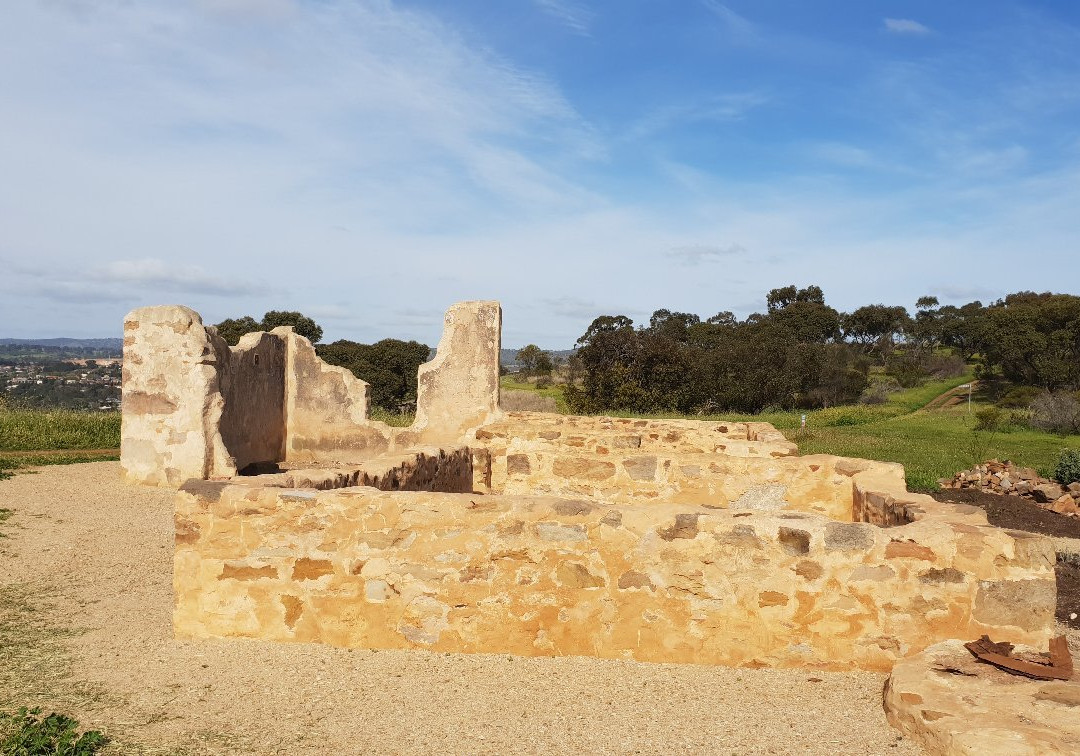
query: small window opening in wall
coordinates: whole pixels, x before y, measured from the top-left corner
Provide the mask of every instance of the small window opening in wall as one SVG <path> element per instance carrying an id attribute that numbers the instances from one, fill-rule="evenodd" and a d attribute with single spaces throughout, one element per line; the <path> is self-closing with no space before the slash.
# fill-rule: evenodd
<path id="1" fill-rule="evenodd" d="M 258 367 L 259 361 L 259 355 L 255 353 L 254 358 L 254 365 Z"/>

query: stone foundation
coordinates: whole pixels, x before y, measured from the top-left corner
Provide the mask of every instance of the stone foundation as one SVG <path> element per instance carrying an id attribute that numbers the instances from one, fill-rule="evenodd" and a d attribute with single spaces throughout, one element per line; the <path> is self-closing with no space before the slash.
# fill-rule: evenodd
<path id="1" fill-rule="evenodd" d="M 212 482 L 190 482 L 176 499 L 175 626 L 178 637 L 242 636 L 374 648 L 417 648 L 461 652 L 503 652 L 524 655 L 578 654 L 610 658 L 755 666 L 890 669 L 895 661 L 947 638 L 974 638 L 984 633 L 1039 645 L 1048 641 L 1054 610 L 1053 550 L 1046 538 L 989 527 L 981 510 L 938 503 L 911 511 L 914 521 L 888 528 L 789 509 L 736 509 L 659 500 L 642 503 L 612 502 L 596 497 L 562 498 L 499 494 L 381 493 L 371 488 L 295 491 Z M 853 470 L 845 479 L 852 492 L 894 471 L 893 466 L 827 457 L 817 471 L 831 480 L 838 468 Z M 893 486 L 849 495 L 888 502 L 902 492 Z"/>

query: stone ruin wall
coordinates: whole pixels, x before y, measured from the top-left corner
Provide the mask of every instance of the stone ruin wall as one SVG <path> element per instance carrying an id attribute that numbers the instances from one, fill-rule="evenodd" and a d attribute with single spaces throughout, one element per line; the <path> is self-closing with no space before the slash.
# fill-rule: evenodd
<path id="1" fill-rule="evenodd" d="M 436 359 L 421 368 L 417 422 L 401 430 L 368 420 L 368 387 L 344 369 L 323 364 L 310 344 L 287 328 L 247 336 L 231 350 L 186 307 L 143 308 L 126 319 L 122 468 L 130 481 L 182 487 L 176 498 L 175 632 L 184 638 L 240 636 L 363 647 L 499 652 L 527 655 L 575 654 L 654 661 L 881 669 L 942 639 L 990 636 L 1043 646 L 1051 634 L 1055 601 L 1054 553 L 1047 538 L 987 526 L 983 511 L 906 492 L 901 466 L 821 455 L 797 457 L 797 449 L 769 424 L 575 417 L 498 411 L 499 310 L 497 303 L 479 302 L 451 307 Z M 237 477 L 236 472 L 254 462 L 281 462 L 281 472 Z"/>
<path id="2" fill-rule="evenodd" d="M 177 305 L 135 309 L 125 319 L 121 462 L 125 477 L 132 482 L 176 486 L 188 479 L 227 479 L 253 464 L 357 461 L 400 450 L 461 439 L 465 431 L 498 417 L 498 360 L 501 344 L 501 308 L 497 302 L 468 302 L 455 305 L 446 313 L 444 334 L 434 359 L 420 368 L 416 421 L 411 428 L 395 428 L 369 419 L 368 385 L 344 368 L 328 365 L 319 358 L 310 342 L 287 327 L 245 336 L 231 349 L 194 311 Z"/>
<path id="3" fill-rule="evenodd" d="M 247 637 L 371 648 L 419 648 L 438 651 L 591 656 L 664 662 L 889 670 L 895 661 L 946 638 L 974 638 L 984 634 L 1045 646 L 1054 612 L 1053 551 L 1047 539 L 987 526 L 982 512 L 945 505 L 905 525 L 886 528 L 867 523 L 838 522 L 797 510 L 739 511 L 665 502 L 612 504 L 601 499 L 426 492 L 384 493 L 369 488 L 311 491 L 191 481 L 177 497 L 174 626 L 178 638 Z M 889 472 L 870 469 L 848 479 L 870 478 Z M 872 494 L 885 498 L 901 493 L 891 487 Z"/>

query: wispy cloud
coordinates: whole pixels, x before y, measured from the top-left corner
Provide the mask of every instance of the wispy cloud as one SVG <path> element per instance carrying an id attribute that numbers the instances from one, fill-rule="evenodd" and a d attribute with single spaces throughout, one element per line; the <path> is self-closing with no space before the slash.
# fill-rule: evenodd
<path id="1" fill-rule="evenodd" d="M 214 274 L 197 265 L 186 264 L 181 262 L 168 262 L 154 257 L 132 260 L 115 260 L 87 271 L 86 275 L 93 280 L 106 284 L 122 284 L 143 287 L 153 287 L 162 291 L 215 296 L 232 296 L 250 294 L 265 287 L 256 286 L 249 280 L 230 280 L 220 273 Z"/>
<path id="2" fill-rule="evenodd" d="M 581 36 L 590 36 L 590 25 L 595 16 L 594 12 L 581 3 L 570 0 L 533 0 L 534 4 L 548 15 L 554 18 L 572 32 Z"/>
<path id="3" fill-rule="evenodd" d="M 672 104 L 655 109 L 634 123 L 625 134 L 625 139 L 632 140 L 646 138 L 680 126 L 698 123 L 723 123 L 744 120 L 752 111 L 769 103 L 771 98 L 765 93 L 751 91 L 713 95 L 695 101 Z"/>
<path id="4" fill-rule="evenodd" d="M 746 249 L 738 244 L 732 244 L 725 246 L 718 246 L 698 244 L 676 247 L 668 251 L 666 256 L 685 266 L 696 266 L 708 262 L 715 262 L 745 255 Z"/>
<path id="5" fill-rule="evenodd" d="M 759 41 L 759 35 L 755 25 L 749 20 L 718 0 L 702 0 L 702 4 L 718 18 L 727 35 L 728 41 L 739 44 L 749 44 Z"/>
<path id="6" fill-rule="evenodd" d="M 925 35 L 931 33 L 931 29 L 919 22 L 909 19 L 905 19 L 885 18 L 883 22 L 886 30 L 892 33 L 898 34 L 915 35 Z"/>
<path id="7" fill-rule="evenodd" d="M 595 301 L 576 297 L 564 296 L 555 298 L 550 298 L 543 300 L 543 308 L 560 317 L 581 320 L 596 317 L 600 312 L 600 307 Z"/>

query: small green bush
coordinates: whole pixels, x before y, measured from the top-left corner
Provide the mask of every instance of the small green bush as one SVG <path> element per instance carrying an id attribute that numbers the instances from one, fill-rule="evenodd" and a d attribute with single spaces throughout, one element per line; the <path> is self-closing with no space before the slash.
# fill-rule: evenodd
<path id="1" fill-rule="evenodd" d="M 0 753 L 11 756 L 36 756 L 40 754 L 54 754 L 58 756 L 93 756 L 109 742 L 108 737 L 95 729 L 78 734 L 78 721 L 63 714 L 53 713 L 43 716 L 40 708 L 28 709 L 22 706 L 16 714 L 0 714 Z"/>
<path id="2" fill-rule="evenodd" d="M 980 431 L 995 431 L 999 430 L 1002 423 L 1002 413 L 998 408 L 991 406 L 976 409 L 975 416 L 975 430 Z"/>
<path id="3" fill-rule="evenodd" d="M 1057 463 L 1054 476 L 1057 481 L 1063 485 L 1067 485 L 1071 483 L 1080 481 L 1080 450 L 1074 449 L 1066 449 L 1062 451 Z"/>

